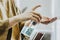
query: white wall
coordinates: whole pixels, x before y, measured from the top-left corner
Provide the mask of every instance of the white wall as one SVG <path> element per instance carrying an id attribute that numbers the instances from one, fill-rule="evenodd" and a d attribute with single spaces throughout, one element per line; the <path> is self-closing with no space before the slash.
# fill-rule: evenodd
<path id="1" fill-rule="evenodd" d="M 60 0 L 55 0 L 55 17 L 56 15 L 59 19 L 60 17 Z"/>
<path id="2" fill-rule="evenodd" d="M 51 0 L 20 0 L 21 4 L 19 4 L 23 7 L 22 8 L 26 6 L 29 8 L 33 7 L 33 6 L 41 4 L 42 7 L 38 9 L 38 13 L 39 12 L 44 15 L 51 17 Z"/>
<path id="3" fill-rule="evenodd" d="M 56 40 L 60 40 L 60 30 L 59 32 L 60 28 L 60 20 L 57 20 L 56 25 Z"/>
<path id="4" fill-rule="evenodd" d="M 56 40 L 60 40 L 60 30 L 59 32 L 60 28 L 60 0 L 55 0 L 55 16 L 57 16 L 59 20 L 57 20 L 56 24 L 55 22 L 56 28 Z"/>

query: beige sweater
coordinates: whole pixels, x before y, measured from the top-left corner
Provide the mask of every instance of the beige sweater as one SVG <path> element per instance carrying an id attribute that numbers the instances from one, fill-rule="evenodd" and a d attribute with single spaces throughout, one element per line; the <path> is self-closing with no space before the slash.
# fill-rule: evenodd
<path id="1" fill-rule="evenodd" d="M 1 3 L 3 7 L 4 5 L 5 11 L 2 10 L 0 7 L 0 20 L 6 20 L 6 19 L 20 14 L 20 10 L 15 5 L 15 3 L 14 2 L 12 2 L 12 0 L 8 0 L 9 1 L 5 0 L 6 2 L 4 2 L 4 0 L 3 0 L 3 2 Z M 15 25 L 14 27 L 12 27 L 12 37 L 11 37 L 12 39 L 11 40 L 20 40 L 20 33 L 22 28 L 24 24 L 24 22 L 21 22 Z M 0 36 L 0 40 L 6 40 L 7 34 L 8 33 L 8 30 L 1 29 L 3 30 L 3 34 L 1 34 L 1 36 Z M 8 24 L 7 24 L 8 22 L 6 21 L 6 23 L 5 24 L 7 24 L 6 27 L 8 27 Z M 3 28 L 5 27 L 2 24 Z M 4 15 L 5 15 L 5 16 Z M 4 23 L 4 22 L 3 22 Z M 1 23 L 0 23 L 1 24 Z M 0 30 L 1 31 L 1 30 Z M 1 32 L 0 33 L 1 33 Z"/>

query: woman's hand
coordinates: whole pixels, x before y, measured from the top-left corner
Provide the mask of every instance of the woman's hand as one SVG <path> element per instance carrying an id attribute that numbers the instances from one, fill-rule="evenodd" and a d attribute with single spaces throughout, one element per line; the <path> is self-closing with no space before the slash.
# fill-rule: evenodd
<path id="1" fill-rule="evenodd" d="M 44 19 L 40 21 L 42 24 L 48 24 L 53 22 L 57 20 L 57 17 L 52 18 L 44 17 Z"/>
<path id="2" fill-rule="evenodd" d="M 32 7 L 32 11 L 28 12 L 28 11 L 19 15 L 15 16 L 11 18 L 9 18 L 9 25 L 12 26 L 16 25 L 18 22 L 25 21 L 32 20 L 39 23 L 41 19 L 41 15 L 33 11 L 37 8 L 41 6 L 39 5 L 38 5 L 36 6 L 33 8 Z"/>
<path id="3" fill-rule="evenodd" d="M 41 15 L 33 11 L 31 12 L 29 12 L 21 14 L 19 16 L 22 21 L 32 20 L 38 22 L 40 22 L 41 18 Z"/>
<path id="4" fill-rule="evenodd" d="M 34 7 L 29 11 L 25 12 L 21 14 L 20 15 L 20 19 L 21 17 L 22 21 L 32 20 L 38 22 L 40 22 L 41 18 L 41 15 L 35 12 L 34 11 L 39 7 L 41 7 L 41 5 L 38 5 Z"/>

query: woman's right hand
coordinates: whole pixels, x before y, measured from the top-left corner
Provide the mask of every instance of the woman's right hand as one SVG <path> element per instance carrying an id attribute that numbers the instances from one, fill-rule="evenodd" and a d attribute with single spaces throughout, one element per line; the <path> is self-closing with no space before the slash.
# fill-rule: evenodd
<path id="1" fill-rule="evenodd" d="M 32 20 L 38 22 L 40 22 L 41 18 L 41 15 L 33 11 L 31 12 L 29 12 L 21 14 L 18 16 L 20 17 L 22 21 Z"/>
<path id="2" fill-rule="evenodd" d="M 38 5 L 32 9 L 32 11 L 28 12 L 28 11 L 19 15 L 9 18 L 9 26 L 13 26 L 17 24 L 18 22 L 25 21 L 32 20 L 36 22 L 40 22 L 41 18 L 41 15 L 33 11 L 37 8 L 38 7 L 40 7 L 40 5 Z"/>
<path id="3" fill-rule="evenodd" d="M 38 6 L 33 7 L 31 10 L 24 13 L 20 14 L 20 19 L 21 17 L 22 21 L 32 20 L 38 22 L 40 22 L 41 18 L 42 18 L 40 14 L 36 12 L 35 11 L 36 8 L 41 7 L 41 5 L 36 5 Z"/>

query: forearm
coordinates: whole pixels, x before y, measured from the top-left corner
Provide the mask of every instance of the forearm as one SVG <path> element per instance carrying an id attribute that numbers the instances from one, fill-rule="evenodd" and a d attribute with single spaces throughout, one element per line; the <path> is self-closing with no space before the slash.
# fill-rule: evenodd
<path id="1" fill-rule="evenodd" d="M 19 22 L 23 21 L 21 20 L 23 19 L 19 16 L 21 15 L 16 15 L 18 16 L 14 16 L 10 18 L 9 19 L 9 25 L 10 27 L 13 26 Z"/>

